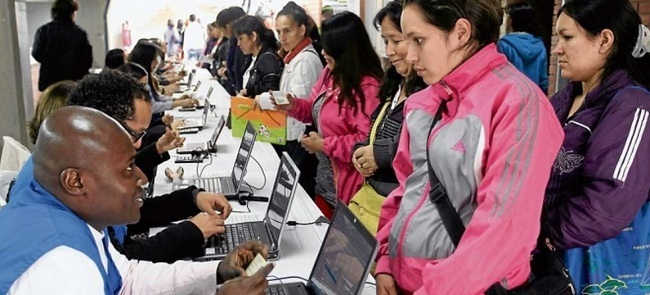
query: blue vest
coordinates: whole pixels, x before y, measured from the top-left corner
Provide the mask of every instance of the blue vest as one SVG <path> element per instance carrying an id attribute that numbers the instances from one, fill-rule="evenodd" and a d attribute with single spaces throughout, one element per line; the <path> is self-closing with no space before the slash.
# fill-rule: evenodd
<path id="1" fill-rule="evenodd" d="M 43 255 L 59 246 L 67 246 L 83 253 L 94 262 L 103 278 L 105 294 L 118 294 L 122 284 L 122 279 L 107 249 L 107 234 L 103 241 L 108 263 L 108 273 L 104 270 L 95 241 L 86 222 L 79 217 L 40 185 L 34 178 L 32 173 L 22 173 L 17 180 L 18 185 L 12 194 L 15 198 L 8 203 L 0 212 L 0 266 L 0 294 L 6 294 L 16 280 Z M 34 165 L 29 160 L 31 167 Z"/>
<path id="2" fill-rule="evenodd" d="M 30 156 L 17 176 L 16 181 L 11 189 L 8 200 L 11 202 L 14 198 L 20 198 L 17 194 L 33 180 L 33 160 L 31 156 Z M 126 225 L 113 225 L 114 232 L 114 236 L 118 241 L 120 246 L 123 246 L 125 238 L 127 234 L 127 229 Z"/>

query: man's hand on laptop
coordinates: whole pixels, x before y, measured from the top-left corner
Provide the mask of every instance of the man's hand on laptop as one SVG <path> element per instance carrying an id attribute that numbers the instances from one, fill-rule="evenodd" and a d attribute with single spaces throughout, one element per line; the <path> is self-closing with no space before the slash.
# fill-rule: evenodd
<path id="1" fill-rule="evenodd" d="M 196 205 L 198 209 L 211 215 L 215 214 L 222 219 L 227 219 L 231 212 L 232 208 L 230 204 L 223 194 L 218 194 L 202 191 L 197 194 L 196 199 Z M 219 213 L 215 212 L 215 210 L 221 212 Z"/>
<path id="2" fill-rule="evenodd" d="M 271 272 L 274 266 L 271 262 L 259 271 L 253 275 L 249 277 L 240 277 L 226 281 L 218 291 L 216 295 L 246 294 L 259 295 L 263 294 L 268 286 L 268 282 L 266 278 Z"/>
<path id="3" fill-rule="evenodd" d="M 205 239 L 213 235 L 218 234 L 223 234 L 225 231 L 224 223 L 224 219 L 221 218 L 217 215 L 213 215 L 202 212 L 190 219 L 190 222 L 194 223 L 201 231 Z"/>
<path id="4" fill-rule="evenodd" d="M 228 280 L 242 276 L 246 276 L 245 269 L 258 253 L 266 260 L 268 256 L 268 247 L 259 241 L 248 241 L 238 246 L 226 256 L 222 262 L 219 265 L 217 269 L 217 282 L 222 283 Z"/>
<path id="5" fill-rule="evenodd" d="M 159 154 L 162 154 L 170 150 L 182 147 L 185 141 L 185 137 L 181 137 L 178 131 L 169 129 L 171 128 L 166 128 L 166 131 L 164 135 L 160 137 L 156 143 L 156 148 Z"/>

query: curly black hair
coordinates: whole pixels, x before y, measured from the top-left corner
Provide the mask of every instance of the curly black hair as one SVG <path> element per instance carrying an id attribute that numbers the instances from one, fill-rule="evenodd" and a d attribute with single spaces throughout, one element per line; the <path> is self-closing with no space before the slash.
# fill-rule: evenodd
<path id="1" fill-rule="evenodd" d="M 134 99 L 141 99 L 150 102 L 149 94 L 145 87 L 129 75 L 113 70 L 106 70 L 98 74 L 88 75 L 78 82 L 77 86 L 69 96 L 67 101 L 67 105 L 85 106 L 96 109 L 121 122 L 133 117 L 134 113 Z"/>

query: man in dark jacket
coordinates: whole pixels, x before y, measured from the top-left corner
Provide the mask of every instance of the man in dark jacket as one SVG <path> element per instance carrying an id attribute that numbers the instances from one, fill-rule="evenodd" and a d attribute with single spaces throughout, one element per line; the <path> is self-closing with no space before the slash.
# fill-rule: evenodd
<path id="1" fill-rule="evenodd" d="M 63 80 L 78 80 L 87 74 L 92 64 L 93 57 L 92 52 L 92 47 L 88 40 L 87 33 L 81 28 L 75 24 L 74 20 L 79 6 L 75 0 L 56 0 L 53 4 L 51 10 L 52 21 L 40 27 L 37 31 L 34 40 L 32 51 L 32 55 L 37 61 L 41 63 L 38 87 L 39 91 L 43 91 L 50 85 Z"/>
<path id="2" fill-rule="evenodd" d="M 140 211 L 141 217 L 139 222 L 128 226 L 128 230 L 123 226 L 113 226 L 113 231 L 109 231 L 114 247 L 128 258 L 156 262 L 171 262 L 187 257 L 202 256 L 204 239 L 214 234 L 225 232 L 224 222 L 231 210 L 231 206 L 223 195 L 209 193 L 194 186 L 183 189 L 175 191 L 169 194 L 146 199 Z M 80 81 L 75 89 L 69 96 L 67 104 L 90 107 L 101 111 L 121 123 L 131 136 L 136 149 L 141 143 L 141 138 L 151 119 L 151 105 L 145 88 L 132 78 L 116 71 L 107 71 L 97 75 L 88 76 Z M 156 152 L 155 143 L 144 148 L 135 156 L 135 163 L 139 168 L 142 162 L 153 167 L 168 159 L 168 155 L 163 157 Z M 195 216 L 188 221 L 173 225 L 155 236 L 145 240 L 130 240 L 131 236 L 146 232 L 151 227 L 163 226 L 175 221 L 185 219 L 189 216 Z"/>

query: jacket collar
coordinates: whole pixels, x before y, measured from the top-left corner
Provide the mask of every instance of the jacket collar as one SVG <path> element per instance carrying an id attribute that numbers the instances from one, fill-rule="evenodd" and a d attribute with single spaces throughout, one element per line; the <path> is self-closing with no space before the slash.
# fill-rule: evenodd
<path id="1" fill-rule="evenodd" d="M 588 108 L 603 104 L 608 104 L 609 102 L 621 88 L 634 83 L 634 81 L 628 73 L 622 70 L 617 70 L 605 79 L 585 96 L 584 103 L 584 108 Z M 556 114 L 558 114 L 559 118 L 566 117 L 575 97 L 582 93 L 582 82 L 571 82 L 562 90 L 552 97 L 551 101 L 554 107 Z"/>
<path id="2" fill-rule="evenodd" d="M 293 59 L 309 45 L 311 44 L 312 40 L 309 38 L 305 38 L 293 49 L 284 57 L 284 62 L 285 64 L 289 64 Z"/>
<path id="3" fill-rule="evenodd" d="M 496 68 L 506 63 L 506 58 L 497 52 L 495 43 L 491 43 L 480 50 L 460 65 L 446 76 L 442 78 L 440 82 L 432 85 L 432 90 L 439 96 L 447 101 L 455 97 L 462 99 L 462 97 L 458 94 L 463 92 L 472 86 L 486 74 Z"/>

